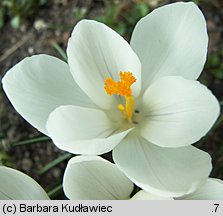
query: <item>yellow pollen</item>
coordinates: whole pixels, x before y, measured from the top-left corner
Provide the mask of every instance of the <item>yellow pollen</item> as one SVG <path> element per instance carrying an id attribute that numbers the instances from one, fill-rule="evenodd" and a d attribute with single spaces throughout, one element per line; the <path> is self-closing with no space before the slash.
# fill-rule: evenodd
<path id="1" fill-rule="evenodd" d="M 118 109 L 124 113 L 129 121 L 131 121 L 131 119 L 134 107 L 134 100 L 132 96 L 131 84 L 132 85 L 135 81 L 136 83 L 136 78 L 133 76 L 131 72 L 124 72 L 120 71 L 120 81 L 117 82 L 110 78 L 105 79 L 104 84 L 104 88 L 107 93 L 107 94 L 111 95 L 115 94 L 120 96 L 124 96 L 125 98 L 125 108 L 123 104 L 118 104 Z"/>
<path id="2" fill-rule="evenodd" d="M 117 93 L 118 85 L 114 80 L 111 79 L 113 78 L 108 78 L 104 81 L 105 85 L 104 87 L 107 93 L 108 94 L 110 95 L 115 94 Z"/>
<path id="3" fill-rule="evenodd" d="M 118 106 L 117 106 L 120 111 L 124 111 L 125 109 L 125 108 L 122 104 L 118 104 Z"/>
<path id="4" fill-rule="evenodd" d="M 135 81 L 136 83 L 136 78 L 133 76 L 131 72 L 124 72 L 124 74 L 121 70 L 120 73 L 120 78 L 121 82 L 127 83 L 130 87 Z"/>

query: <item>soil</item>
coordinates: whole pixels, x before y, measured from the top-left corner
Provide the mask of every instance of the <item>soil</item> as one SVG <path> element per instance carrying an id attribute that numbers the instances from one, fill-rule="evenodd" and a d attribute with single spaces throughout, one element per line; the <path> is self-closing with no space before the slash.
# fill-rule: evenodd
<path id="1" fill-rule="evenodd" d="M 0 72 L 0 76 L 3 76 L 8 69 L 24 58 L 31 55 L 44 53 L 62 58 L 51 45 L 55 40 L 64 50 L 66 49 L 67 41 L 74 26 L 78 20 L 74 16 L 76 10 L 85 10 L 86 14 L 85 18 L 93 18 L 97 15 L 103 13 L 105 5 L 103 1 L 89 0 L 85 1 L 77 0 L 57 0 L 47 4 L 42 7 L 39 13 L 32 21 L 24 20 L 22 26 L 17 30 L 13 29 L 8 21 L 0 31 L 0 63 L 1 67 Z M 5 163 L 32 176 L 47 190 L 51 187 L 60 183 L 62 178 L 63 172 L 66 165 L 66 160 L 42 176 L 37 172 L 48 163 L 64 153 L 61 151 L 50 141 L 20 146 L 21 147 L 12 147 L 12 144 L 18 141 L 42 135 L 28 123 L 14 110 L 3 91 L 0 90 L 0 148 L 9 156 L 5 158 Z M 223 38 L 222 34 L 223 30 L 223 4 L 221 0 L 214 0 L 212 1 L 201 1 L 200 7 L 206 18 L 208 24 L 209 40 L 209 54 L 223 50 Z M 210 153 L 213 159 L 214 168 L 212 176 L 223 179 L 223 124 L 219 122 L 219 125 L 208 134 L 207 137 L 196 145 Z M 223 101 L 223 83 L 222 79 L 216 79 L 212 74 L 210 68 L 205 67 L 204 71 L 199 80 L 207 84 L 220 101 Z M 177 1 L 162 1 L 165 3 Z"/>

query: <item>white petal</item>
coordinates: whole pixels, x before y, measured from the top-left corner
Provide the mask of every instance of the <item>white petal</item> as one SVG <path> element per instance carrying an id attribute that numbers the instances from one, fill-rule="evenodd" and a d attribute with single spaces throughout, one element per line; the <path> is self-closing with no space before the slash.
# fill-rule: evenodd
<path id="1" fill-rule="evenodd" d="M 48 200 L 49 198 L 45 191 L 42 188 L 39 184 L 30 177 L 27 175 L 21 172 L 14 169 L 2 166 L 0 166 L 0 179 L 1 177 L 0 186 L 0 200 L 9 200 L 7 199 L 16 200 Z"/>
<path id="2" fill-rule="evenodd" d="M 78 156 L 73 158 L 69 161 L 64 174 L 63 183 L 63 187 L 65 194 L 69 199 L 74 200 L 76 199 L 80 200 L 111 200 L 116 199 L 118 200 L 129 199 L 131 193 L 133 189 L 133 185 L 131 181 L 113 164 L 99 157 L 95 156 Z"/>
<path id="3" fill-rule="evenodd" d="M 197 6 L 193 3 L 183 3 L 181 2 L 167 5 L 159 8 L 140 20 L 135 27 L 130 44 L 138 56 L 142 64 L 142 71 L 143 89 L 147 88 L 153 79 L 168 75 L 179 75 L 189 79 L 197 79 L 202 71 L 206 58 L 208 41 L 207 30 L 205 20 L 203 15 Z"/>
<path id="4" fill-rule="evenodd" d="M 182 197 L 178 199 L 191 200 L 223 200 L 223 181 L 218 179 L 210 178 L 208 179 L 207 179 L 205 183 L 194 192 L 183 197 Z"/>
<path id="5" fill-rule="evenodd" d="M 141 65 L 139 60 L 127 42 L 119 35 L 114 31 L 105 25 L 96 21 L 86 20 L 81 20 L 75 27 L 69 40 L 67 49 L 68 61 L 73 76 L 75 80 L 86 94 L 99 106 L 106 109 L 117 105 L 114 101 L 114 97 L 108 96 L 104 89 L 104 80 L 109 77 L 111 77 L 118 82 L 119 79 L 119 71 L 131 71 L 137 80 L 132 86 L 133 92 L 135 96 L 140 93 L 141 83 Z"/>
<path id="6" fill-rule="evenodd" d="M 220 108 L 217 100 L 208 89 L 197 81 L 187 80 L 180 77 L 163 77 L 152 84 L 146 91 L 143 97 L 144 120 L 141 124 L 141 135 L 149 141 L 157 145 L 165 147 L 179 147 L 189 145 L 196 142 L 208 132 L 218 117 Z"/>
<path id="7" fill-rule="evenodd" d="M 40 131 L 47 134 L 45 126 L 48 117 L 51 111 L 53 111 L 57 106 L 70 104 L 91 107 L 95 107 L 88 97 L 81 90 L 74 81 L 71 75 L 67 64 L 57 58 L 46 55 L 38 55 L 26 58 L 17 64 L 7 72 L 2 81 L 4 90 L 6 93 L 10 101 L 15 108 L 26 120 Z"/>
<path id="8" fill-rule="evenodd" d="M 96 109 L 92 109 L 73 106 L 61 106 L 53 111 L 50 115 L 47 124 L 47 128 L 49 135 L 58 148 L 76 154 L 89 154 L 93 155 L 98 154 L 102 154 L 108 152 L 114 148 L 127 134 L 131 129 L 127 130 L 123 132 L 117 132 L 119 127 L 109 119 L 104 112 Z"/>
<path id="9" fill-rule="evenodd" d="M 201 180 L 208 177 L 212 167 L 211 164 L 211 159 L 208 154 L 192 146 L 177 148 L 165 148 L 154 145 L 150 143 L 141 137 L 138 137 L 133 134 L 129 134 L 113 151 L 113 159 L 118 166 L 134 183 L 144 190 L 158 196 L 165 197 L 181 196 L 187 193 L 194 191 Z"/>
<path id="10" fill-rule="evenodd" d="M 173 200 L 173 198 L 169 197 L 163 197 L 152 194 L 143 190 L 141 190 L 135 194 L 131 199 L 132 200 Z"/>

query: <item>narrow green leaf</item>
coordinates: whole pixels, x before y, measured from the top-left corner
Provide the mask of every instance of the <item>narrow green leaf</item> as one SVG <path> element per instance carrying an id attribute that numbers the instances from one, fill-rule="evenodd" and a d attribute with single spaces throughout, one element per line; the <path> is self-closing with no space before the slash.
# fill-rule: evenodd
<path id="1" fill-rule="evenodd" d="M 50 198 L 53 198 L 62 193 L 62 183 L 58 185 L 49 191 L 47 192 L 49 193 L 47 193 Z"/>
<path id="2" fill-rule="evenodd" d="M 20 141 L 12 144 L 13 147 L 15 147 L 23 145 L 32 144 L 42 142 L 49 141 L 50 139 L 50 138 L 46 136 L 41 136 L 43 137 L 36 137 L 29 139 Z"/>
<path id="3" fill-rule="evenodd" d="M 67 62 L 68 60 L 67 56 L 63 49 L 61 48 L 57 42 L 53 42 L 52 45 L 55 50 L 60 54 L 63 59 Z"/>
<path id="4" fill-rule="evenodd" d="M 1 29 L 4 25 L 4 12 L 2 8 L 0 8 L 0 27 Z"/>
<path id="5" fill-rule="evenodd" d="M 117 24 L 114 29 L 116 29 L 114 30 L 120 34 L 120 35 L 124 36 L 126 33 L 126 25 L 122 22 L 121 22 Z"/>
<path id="6" fill-rule="evenodd" d="M 193 0 L 194 3 L 198 5 L 200 4 L 200 0 Z"/>
<path id="7" fill-rule="evenodd" d="M 212 131 L 219 127 L 222 123 L 223 121 L 223 114 L 221 115 L 220 116 L 212 128 Z"/>
<path id="8" fill-rule="evenodd" d="M 67 159 L 71 158 L 72 156 L 72 154 L 68 153 L 66 153 L 62 155 L 49 163 L 37 172 L 39 173 L 37 174 L 41 175 L 45 173 L 49 170 L 51 169 L 60 163 Z"/>

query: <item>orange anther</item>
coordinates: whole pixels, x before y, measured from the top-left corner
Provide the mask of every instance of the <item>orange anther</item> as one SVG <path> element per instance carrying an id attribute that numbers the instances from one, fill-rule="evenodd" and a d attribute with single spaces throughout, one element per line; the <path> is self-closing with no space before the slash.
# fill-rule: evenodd
<path id="1" fill-rule="evenodd" d="M 135 82 L 136 82 L 136 78 L 133 76 L 131 72 L 124 72 L 124 74 L 121 70 L 120 73 L 120 78 L 121 82 L 124 82 L 130 86 Z"/>
<path id="2" fill-rule="evenodd" d="M 125 98 L 125 108 L 122 104 L 118 104 L 118 109 L 123 112 L 123 113 L 127 118 L 129 122 L 133 121 L 131 120 L 133 112 L 134 106 L 134 100 L 132 96 L 131 86 L 135 81 L 136 83 L 136 78 L 133 76 L 131 72 L 124 72 L 120 71 L 120 81 L 116 82 L 111 78 L 109 78 L 105 79 L 104 84 L 104 89 L 106 90 L 107 94 L 111 95 L 116 94 L 120 96 L 124 96 Z"/>
<path id="3" fill-rule="evenodd" d="M 136 78 L 133 76 L 131 72 L 124 72 L 120 71 L 120 81 L 116 82 L 111 78 L 109 78 L 105 79 L 104 84 L 104 88 L 109 95 L 116 94 L 120 96 L 131 96 L 131 88 L 130 88 L 133 83 L 136 82 Z"/>
<path id="4" fill-rule="evenodd" d="M 107 78 L 106 80 L 105 78 L 104 85 L 105 83 L 104 88 L 106 90 L 107 94 L 112 95 L 112 94 L 116 94 L 118 90 L 118 83 L 117 83 L 111 78 Z"/>

